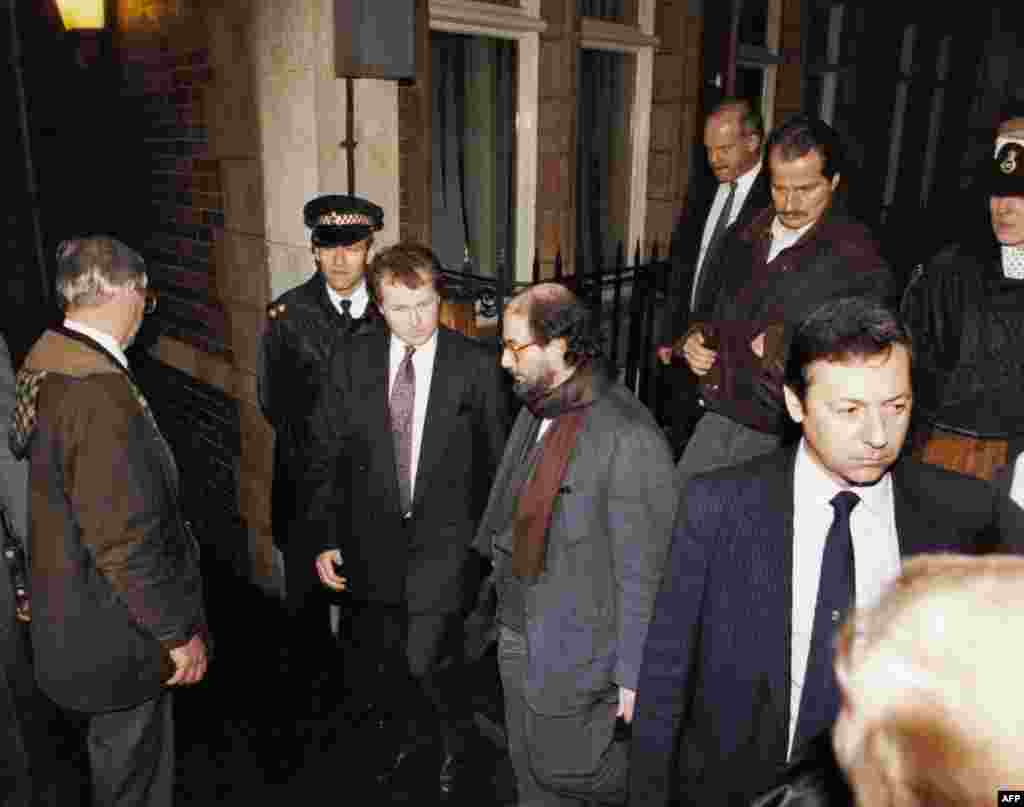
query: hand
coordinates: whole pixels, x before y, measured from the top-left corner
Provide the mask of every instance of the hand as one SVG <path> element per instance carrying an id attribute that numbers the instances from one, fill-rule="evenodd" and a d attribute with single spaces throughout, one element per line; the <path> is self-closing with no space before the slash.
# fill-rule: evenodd
<path id="1" fill-rule="evenodd" d="M 659 361 L 664 365 L 668 365 L 671 363 L 673 356 L 673 345 L 661 345 L 656 348 L 656 355 Z"/>
<path id="2" fill-rule="evenodd" d="M 184 645 L 169 650 L 170 654 L 175 667 L 175 671 L 171 678 L 166 682 L 166 686 L 192 685 L 201 681 L 205 675 L 208 663 L 206 644 L 199 635 L 195 635 Z"/>
<path id="3" fill-rule="evenodd" d="M 345 591 L 347 584 L 347 578 L 338 575 L 334 566 L 341 566 L 343 562 L 340 550 L 326 550 L 319 554 L 315 564 L 317 572 L 323 584 L 336 591 Z"/>
<path id="4" fill-rule="evenodd" d="M 699 330 L 693 332 L 686 338 L 683 350 L 684 356 L 691 370 L 698 376 L 706 375 L 714 364 L 718 355 L 717 351 L 710 350 L 704 347 L 704 336 Z"/>
<path id="5" fill-rule="evenodd" d="M 619 701 L 617 717 L 621 717 L 627 723 L 632 723 L 636 697 L 636 692 L 637 691 L 619 686 Z"/>
<path id="6" fill-rule="evenodd" d="M 759 358 L 763 358 L 765 351 L 766 336 L 765 332 L 761 332 L 751 341 L 750 346 L 753 353 Z"/>

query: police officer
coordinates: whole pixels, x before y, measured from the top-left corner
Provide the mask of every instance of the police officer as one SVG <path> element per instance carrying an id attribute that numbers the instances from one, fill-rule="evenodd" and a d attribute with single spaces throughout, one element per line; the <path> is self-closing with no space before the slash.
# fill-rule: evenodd
<path id="1" fill-rule="evenodd" d="M 313 558 L 307 557 L 298 541 L 289 541 L 290 527 L 304 504 L 300 482 L 308 451 L 308 421 L 334 349 L 354 336 L 383 326 L 382 318 L 370 298 L 364 276 L 375 232 L 383 227 L 383 209 L 367 200 L 348 195 L 324 195 L 307 202 L 303 212 L 306 225 L 311 228 L 311 247 L 316 271 L 306 282 L 284 293 L 267 307 L 268 318 L 261 345 L 257 392 L 262 412 L 275 431 L 275 445 L 271 514 L 274 542 L 282 551 L 285 569 L 286 606 L 292 618 L 292 664 L 298 680 L 309 681 L 315 688 L 329 665 L 316 662 L 329 630 L 327 602 L 315 576 Z"/>

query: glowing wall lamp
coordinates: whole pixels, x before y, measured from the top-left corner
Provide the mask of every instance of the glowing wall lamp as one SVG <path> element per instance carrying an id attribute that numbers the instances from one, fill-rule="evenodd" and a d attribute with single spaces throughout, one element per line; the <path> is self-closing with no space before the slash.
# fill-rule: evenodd
<path id="1" fill-rule="evenodd" d="M 57 0 L 57 4 L 65 29 L 69 31 L 94 30 L 102 30 L 105 25 L 105 0 Z"/>

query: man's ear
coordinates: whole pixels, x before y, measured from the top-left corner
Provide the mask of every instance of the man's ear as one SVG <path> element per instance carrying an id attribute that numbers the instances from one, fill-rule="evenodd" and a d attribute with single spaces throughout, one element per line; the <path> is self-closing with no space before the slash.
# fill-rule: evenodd
<path id="1" fill-rule="evenodd" d="M 837 172 L 831 179 L 831 185 L 833 193 L 837 189 L 839 184 L 841 180 L 841 174 Z"/>
<path id="2" fill-rule="evenodd" d="M 790 417 L 795 423 L 802 423 L 804 416 L 804 410 L 803 405 L 798 395 L 788 386 L 784 386 L 784 395 L 786 407 Z"/>

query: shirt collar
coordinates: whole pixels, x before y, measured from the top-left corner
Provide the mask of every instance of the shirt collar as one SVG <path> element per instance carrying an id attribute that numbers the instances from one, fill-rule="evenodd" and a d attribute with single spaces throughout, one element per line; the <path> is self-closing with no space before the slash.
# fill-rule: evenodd
<path id="1" fill-rule="evenodd" d="M 416 347 L 415 357 L 432 357 L 436 351 L 439 327 L 425 344 Z M 390 353 L 392 357 L 400 359 L 404 356 L 406 348 L 406 343 L 392 333 L 390 336 Z"/>
<path id="2" fill-rule="evenodd" d="M 791 245 L 797 242 L 817 221 L 812 222 L 797 230 L 793 230 L 782 225 L 777 215 L 773 217 L 770 229 L 771 236 L 773 240 L 777 240 L 787 245 Z"/>
<path id="3" fill-rule="evenodd" d="M 369 300 L 367 286 L 364 278 L 353 292 L 348 297 L 344 297 L 337 292 L 329 285 L 325 284 L 328 296 L 336 310 L 341 311 L 341 300 L 346 299 L 351 301 L 350 313 L 354 318 L 358 318 L 362 317 Z"/>
<path id="4" fill-rule="evenodd" d="M 123 368 L 128 369 L 128 361 L 122 347 L 113 336 L 106 332 L 70 319 L 64 319 L 63 326 L 68 329 L 83 334 L 98 343 L 116 358 Z"/>
<path id="5" fill-rule="evenodd" d="M 1024 246 L 1009 246 L 1003 245 L 1001 248 L 1001 262 L 1003 274 L 1005 277 L 1016 280 L 1020 280 L 1024 279 Z"/>
<path id="6" fill-rule="evenodd" d="M 755 166 L 750 169 L 745 173 L 736 179 L 737 188 L 737 192 L 741 194 L 746 195 L 759 175 L 762 167 L 762 162 L 758 161 Z"/>
<path id="7" fill-rule="evenodd" d="M 838 484 L 811 458 L 805 439 L 801 438 L 797 453 L 794 472 L 794 487 L 797 497 L 803 502 L 823 502 L 827 506 L 839 491 L 849 489 L 861 499 L 861 505 L 879 519 L 888 519 L 893 507 L 892 478 L 888 470 L 875 485 L 844 488 Z"/>

